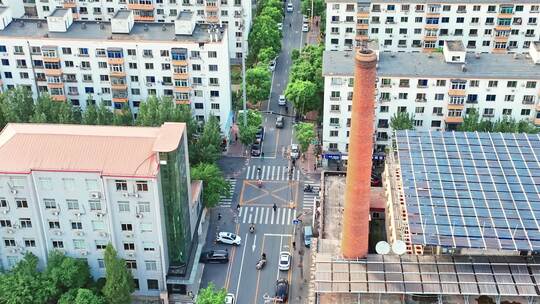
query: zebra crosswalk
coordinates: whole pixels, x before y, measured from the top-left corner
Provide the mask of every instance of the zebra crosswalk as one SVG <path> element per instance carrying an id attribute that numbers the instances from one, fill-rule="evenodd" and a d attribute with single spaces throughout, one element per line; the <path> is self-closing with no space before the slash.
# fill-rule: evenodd
<path id="1" fill-rule="evenodd" d="M 293 180 L 297 181 L 300 180 L 300 170 L 297 168 L 293 169 L 292 176 L 289 175 L 288 166 L 264 165 L 252 165 L 247 167 L 245 178 L 247 180 L 255 180 L 259 179 L 263 180 L 267 180 L 286 181 Z M 260 174 L 258 169 L 258 168 L 260 168 Z"/>
<path id="2" fill-rule="evenodd" d="M 303 195 L 303 202 L 302 209 L 306 211 L 308 211 L 312 210 L 316 200 L 319 199 L 320 184 L 312 182 L 306 181 L 303 186 L 311 185 L 309 186 L 313 187 L 313 191 L 311 192 L 304 192 Z"/>
<path id="3" fill-rule="evenodd" d="M 223 207 L 231 207 L 234 193 L 235 193 L 236 185 L 236 180 L 237 179 L 233 178 L 226 179 L 230 185 L 229 197 L 223 196 L 220 197 L 220 200 L 218 206 Z"/>
<path id="4" fill-rule="evenodd" d="M 241 206 L 239 214 L 239 218 L 241 223 L 248 224 L 252 223 L 262 225 L 262 224 L 269 225 L 292 225 L 292 221 L 296 218 L 296 210 L 288 208 L 277 208 L 275 212 L 272 207 L 250 206 Z"/>

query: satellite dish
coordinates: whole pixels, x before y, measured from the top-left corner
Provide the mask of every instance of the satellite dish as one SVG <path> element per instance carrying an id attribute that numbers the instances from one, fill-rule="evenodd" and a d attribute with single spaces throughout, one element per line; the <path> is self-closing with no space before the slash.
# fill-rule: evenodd
<path id="1" fill-rule="evenodd" d="M 404 241 L 400 240 L 397 240 L 393 242 L 392 246 L 392 250 L 395 254 L 400 255 L 406 253 L 406 244 Z"/>
<path id="2" fill-rule="evenodd" d="M 377 254 L 384 255 L 390 253 L 390 248 L 391 250 L 390 244 L 384 241 L 379 241 L 376 245 L 375 249 L 377 253 Z"/>

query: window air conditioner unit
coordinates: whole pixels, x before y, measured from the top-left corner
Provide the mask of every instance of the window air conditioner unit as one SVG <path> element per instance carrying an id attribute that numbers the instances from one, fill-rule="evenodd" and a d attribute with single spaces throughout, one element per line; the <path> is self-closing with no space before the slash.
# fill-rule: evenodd
<path id="1" fill-rule="evenodd" d="M 19 192 L 15 189 L 11 189 L 11 193 L 15 195 L 16 194 Z"/>
<path id="2" fill-rule="evenodd" d="M 57 231 L 56 230 L 55 235 L 61 236 L 59 235 L 62 235 L 62 231 Z"/>
<path id="3" fill-rule="evenodd" d="M 141 197 L 140 196 L 140 194 L 138 193 L 134 193 L 134 197 L 137 198 Z"/>
<path id="4" fill-rule="evenodd" d="M 126 192 L 122 194 L 124 198 L 125 196 L 126 198 L 129 197 L 129 193 Z"/>
<path id="5" fill-rule="evenodd" d="M 100 232 L 99 236 L 100 235 L 102 237 L 107 237 L 107 233 L 105 232 Z"/>
<path id="6" fill-rule="evenodd" d="M 84 234 L 84 232 L 82 231 L 78 231 L 75 233 L 79 236 L 83 236 Z"/>
<path id="7" fill-rule="evenodd" d="M 77 212 L 74 214 L 77 218 L 78 217 L 82 216 L 82 213 L 81 212 Z"/>
<path id="8" fill-rule="evenodd" d="M 55 211 L 54 212 L 53 210 L 52 215 L 57 216 L 59 215 L 59 211 L 57 210 Z"/>
<path id="9" fill-rule="evenodd" d="M 99 199 L 101 196 L 100 192 L 91 192 L 90 195 L 91 198 L 94 199 Z"/>
<path id="10" fill-rule="evenodd" d="M 139 219 L 143 218 L 143 214 L 141 213 L 137 213 L 136 216 L 136 218 L 140 218 Z"/>

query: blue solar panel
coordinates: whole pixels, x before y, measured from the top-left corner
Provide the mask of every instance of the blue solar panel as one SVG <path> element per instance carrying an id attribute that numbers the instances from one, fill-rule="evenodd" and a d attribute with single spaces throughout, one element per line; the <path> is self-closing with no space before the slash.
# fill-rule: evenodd
<path id="1" fill-rule="evenodd" d="M 540 250 L 540 136 L 528 134 L 453 132 L 432 132 L 398 131 L 396 141 L 410 234 L 413 244 L 417 244 L 492 249 L 525 250 Z"/>

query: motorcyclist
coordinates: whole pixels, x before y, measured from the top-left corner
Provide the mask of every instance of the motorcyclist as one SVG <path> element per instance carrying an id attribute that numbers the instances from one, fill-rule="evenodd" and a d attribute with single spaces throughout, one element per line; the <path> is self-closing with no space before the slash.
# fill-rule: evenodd
<path id="1" fill-rule="evenodd" d="M 255 226 L 254 223 L 251 223 L 249 229 L 252 234 L 255 230 Z"/>
<path id="2" fill-rule="evenodd" d="M 263 251 L 262 256 L 262 260 L 266 260 L 266 255 Z"/>
<path id="3" fill-rule="evenodd" d="M 258 179 L 257 183 L 260 188 L 262 185 L 262 180 L 260 179 Z"/>

